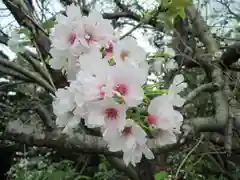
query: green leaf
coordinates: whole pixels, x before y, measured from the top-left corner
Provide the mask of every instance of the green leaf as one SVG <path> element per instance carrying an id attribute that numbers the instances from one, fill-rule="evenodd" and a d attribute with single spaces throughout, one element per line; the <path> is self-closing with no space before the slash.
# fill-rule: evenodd
<path id="1" fill-rule="evenodd" d="M 176 17 L 179 16 L 183 19 L 185 18 L 185 7 L 186 7 L 193 1 L 191 0 L 162 0 L 161 3 L 162 6 L 168 10 L 165 13 L 159 14 L 158 18 L 162 20 L 165 23 L 166 27 L 167 30 L 171 30 L 174 26 L 173 27 L 174 23 Z"/>
<path id="2" fill-rule="evenodd" d="M 27 28 L 20 28 L 18 31 L 18 33 L 22 34 L 21 33 L 25 35 L 26 37 L 30 39 L 31 33 Z"/>
<path id="3" fill-rule="evenodd" d="M 185 17 L 185 13 L 184 8 L 180 8 L 178 12 L 178 14 L 183 20 Z"/>
<path id="4" fill-rule="evenodd" d="M 51 28 L 53 28 L 56 22 L 52 19 L 50 19 L 46 21 L 42 24 L 43 28 L 47 30 L 48 31 L 50 31 Z"/>
<path id="5" fill-rule="evenodd" d="M 160 1 L 162 6 L 165 8 L 178 7 L 185 7 L 191 3 L 193 1 L 191 0 L 163 0 L 161 1 Z"/>
<path id="6" fill-rule="evenodd" d="M 155 57 L 159 57 L 168 58 L 169 56 L 167 53 L 163 52 L 157 52 L 152 55 Z"/>
<path id="7" fill-rule="evenodd" d="M 169 6 L 174 7 L 178 7 L 183 6 L 181 7 L 185 6 L 185 7 L 191 3 L 193 1 L 191 0 L 163 0 L 161 1 L 160 1 L 162 6 L 165 7 L 171 7 Z"/>
<path id="8" fill-rule="evenodd" d="M 167 90 L 151 90 L 153 91 L 149 91 L 144 94 L 148 95 L 162 95 L 167 93 L 169 91 Z"/>
<path id="9" fill-rule="evenodd" d="M 185 7 L 191 3 L 191 0 L 172 0 L 171 6 L 174 7 Z"/>
<path id="10" fill-rule="evenodd" d="M 160 1 L 162 6 L 166 8 L 167 7 L 171 4 L 171 0 L 161 0 L 163 1 L 158 0 Z"/>
<path id="11" fill-rule="evenodd" d="M 168 177 L 168 173 L 164 171 L 162 171 L 155 174 L 155 180 L 166 180 L 164 179 Z"/>
<path id="12" fill-rule="evenodd" d="M 20 44 L 18 45 L 25 46 L 31 45 L 31 41 L 27 40 L 23 41 L 18 43 Z"/>
<path id="13" fill-rule="evenodd" d="M 87 180 L 91 178 L 87 176 L 82 176 L 84 175 L 80 176 L 79 176 L 73 180 Z"/>

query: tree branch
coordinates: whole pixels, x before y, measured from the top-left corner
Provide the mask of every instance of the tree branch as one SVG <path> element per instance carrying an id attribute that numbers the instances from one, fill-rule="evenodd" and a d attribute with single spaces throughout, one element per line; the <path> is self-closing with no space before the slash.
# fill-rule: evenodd
<path id="1" fill-rule="evenodd" d="M 107 160 L 113 165 L 115 169 L 121 172 L 124 172 L 130 179 L 135 180 L 140 180 L 135 170 L 131 167 L 127 167 L 124 162 L 120 159 L 115 157 L 106 157 Z"/>
<path id="2" fill-rule="evenodd" d="M 18 73 L 23 75 L 35 82 L 41 86 L 45 88 L 50 92 L 54 94 L 54 90 L 49 83 L 48 83 L 43 79 L 39 77 L 38 76 L 38 75 L 24 68 L 13 62 L 5 60 L 1 55 L 0 58 L 0 65 L 4 67 L 7 67 L 13 70 L 14 71 L 18 72 Z"/>
<path id="3" fill-rule="evenodd" d="M 184 104 L 185 105 L 187 104 L 195 98 L 202 92 L 213 92 L 217 90 L 218 90 L 218 86 L 213 84 L 214 83 L 207 83 L 209 84 L 205 84 L 201 85 L 189 93 L 184 99 L 186 100 Z"/>
<path id="4" fill-rule="evenodd" d="M 209 55 L 209 59 L 212 61 L 206 61 L 203 67 L 208 77 L 208 79 L 218 86 L 219 90 L 212 95 L 215 108 L 215 116 L 214 120 L 216 121 L 216 127 L 221 127 L 226 125 L 228 120 L 229 114 L 229 110 L 228 99 L 226 98 L 226 94 L 223 88 L 225 84 L 224 83 L 224 78 L 223 71 L 220 65 L 219 66 L 220 57 L 216 57 L 216 55 L 219 51 L 218 45 L 217 44 L 214 38 L 213 38 L 208 30 L 207 25 L 200 13 L 196 9 L 194 6 L 195 5 L 191 5 L 186 8 L 186 11 L 190 18 L 194 26 L 194 32 L 196 32 L 200 40 L 202 41 L 206 48 Z"/>
<path id="5" fill-rule="evenodd" d="M 46 71 L 47 70 L 44 70 L 39 61 L 35 59 L 32 55 L 27 52 L 23 53 L 21 53 L 19 57 L 25 60 L 30 63 L 34 70 L 41 75 L 44 79 L 45 80 L 50 84 L 51 84 L 51 80 L 50 82 L 48 74 Z"/>
<path id="6" fill-rule="evenodd" d="M 64 134 L 61 134 L 59 129 L 56 129 L 50 132 L 43 132 L 31 125 L 26 125 L 17 120 L 11 122 L 7 125 L 5 130 L 1 137 L 15 142 L 22 143 L 26 144 L 30 146 L 44 146 L 58 150 L 59 149 L 63 149 L 70 150 L 74 152 L 91 153 L 96 153 L 103 154 L 108 156 L 112 156 L 121 157 L 122 153 L 120 152 L 109 152 L 107 148 L 107 144 L 101 137 L 84 134 L 76 133 L 70 137 Z M 218 124 L 217 121 L 214 121 L 214 117 L 198 117 L 200 118 L 195 118 L 188 120 L 192 122 L 192 128 L 198 131 L 202 131 L 204 130 L 211 131 L 215 128 L 217 124 L 220 128 L 224 127 L 223 124 Z M 147 146 L 156 154 L 167 152 L 171 150 L 178 149 L 182 144 L 177 144 L 179 143 L 163 146 L 164 147 L 159 147 L 155 145 L 155 139 L 148 139 Z"/>

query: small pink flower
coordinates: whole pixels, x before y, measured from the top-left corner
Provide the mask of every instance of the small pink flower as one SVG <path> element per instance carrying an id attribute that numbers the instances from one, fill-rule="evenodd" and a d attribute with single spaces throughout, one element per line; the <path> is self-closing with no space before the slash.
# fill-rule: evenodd
<path id="1" fill-rule="evenodd" d="M 75 32 L 70 32 L 68 36 L 67 42 L 72 45 L 74 44 L 76 37 L 77 37 Z"/>
<path id="2" fill-rule="evenodd" d="M 112 58 L 113 56 L 113 43 L 109 41 L 110 42 L 106 42 L 108 43 L 104 46 L 105 53 L 106 53 L 104 58 L 106 58 L 108 60 Z"/>

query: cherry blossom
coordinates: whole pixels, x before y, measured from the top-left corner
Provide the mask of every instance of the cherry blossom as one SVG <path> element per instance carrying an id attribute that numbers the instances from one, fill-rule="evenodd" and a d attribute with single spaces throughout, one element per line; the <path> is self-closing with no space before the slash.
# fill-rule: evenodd
<path id="1" fill-rule="evenodd" d="M 172 59 L 171 59 L 167 60 L 167 61 L 165 66 L 166 70 L 170 71 L 171 70 L 177 69 L 178 68 L 178 64 Z"/>
<path id="2" fill-rule="evenodd" d="M 170 86 L 167 93 L 152 99 L 149 105 L 143 100 L 145 96 L 143 86 L 147 81 L 149 66 L 146 60 L 146 52 L 137 43 L 133 38 L 127 37 L 121 40 L 117 36 L 109 20 L 105 20 L 100 13 L 94 10 L 90 11 L 89 16 L 82 16 L 79 6 L 71 5 L 66 8 L 66 15 L 61 15 L 57 16 L 57 22 L 50 36 L 52 43 L 50 53 L 52 57 L 49 63 L 53 69 L 61 70 L 66 73 L 69 84 L 68 87 L 58 89 L 55 94 L 56 95 L 53 102 L 53 111 L 56 116 L 56 126 L 63 128 L 62 133 L 66 133 L 73 135 L 74 129 L 78 127 L 83 119 L 84 125 L 88 128 L 100 128 L 103 138 L 107 143 L 108 150 L 114 152 L 119 151 L 123 151 L 123 159 L 127 166 L 130 163 L 134 165 L 140 162 L 144 154 L 147 159 L 153 159 L 154 155 L 147 145 L 148 140 L 147 134 L 139 124 L 142 118 L 128 113 L 132 108 L 141 106 L 148 114 L 145 119 L 149 126 L 155 142 L 159 146 L 175 143 L 177 140 L 176 134 L 180 133 L 180 129 L 183 119 L 181 113 L 174 109 L 174 106 L 181 107 L 185 101 L 179 94 L 187 86 L 182 75 L 177 75 Z M 173 67 L 175 63 L 171 62 L 166 66 Z M 173 51 L 169 54 L 174 55 Z"/>
<path id="3" fill-rule="evenodd" d="M 136 166 L 136 163 L 140 163 L 142 156 L 143 155 L 148 159 L 154 159 L 154 155 L 152 151 L 148 148 L 146 144 L 142 144 L 142 145 L 137 144 L 135 148 L 133 148 L 128 151 L 124 152 L 123 157 L 123 159 L 126 165 L 128 165 L 130 163 L 134 166 Z"/>
<path id="4" fill-rule="evenodd" d="M 120 104 L 110 98 L 103 99 L 105 100 L 89 103 L 88 106 L 88 115 L 86 119 L 85 118 L 85 123 L 89 128 L 100 127 L 104 127 L 104 133 L 114 134 L 116 130 L 120 131 L 124 128 L 126 120 L 126 112 L 127 108 L 124 104 Z"/>
<path id="5" fill-rule="evenodd" d="M 129 63 L 135 65 L 139 64 L 140 62 L 145 61 L 146 55 L 146 53 L 142 47 L 138 46 L 136 40 L 135 40 L 132 38 L 127 37 L 117 42 L 113 47 L 113 51 L 115 60 L 117 64 Z"/>
<path id="6" fill-rule="evenodd" d="M 176 75 L 173 80 L 173 82 L 170 86 L 168 90 L 168 97 L 169 97 L 172 104 L 178 107 L 181 107 L 184 103 L 185 101 L 186 100 L 179 96 L 181 95 L 177 94 L 179 93 L 188 86 L 186 85 L 188 84 L 184 83 L 184 79 L 183 75 Z"/>
<path id="7" fill-rule="evenodd" d="M 120 66 L 129 65 L 133 66 L 134 67 L 142 69 L 145 74 L 147 75 L 149 67 L 146 61 L 146 53 L 144 49 L 142 47 L 138 46 L 136 40 L 132 39 L 134 38 L 127 37 L 123 39 L 114 44 L 113 45 L 113 54 L 116 65 Z"/>
<path id="8" fill-rule="evenodd" d="M 66 57 L 64 52 L 55 48 L 51 48 L 50 50 L 50 54 L 51 54 L 53 58 L 51 60 L 50 58 L 49 65 L 52 66 L 50 67 L 54 69 L 61 70 L 62 68 L 63 72 L 67 69 L 68 61 Z"/>
<path id="9" fill-rule="evenodd" d="M 70 135 L 74 136 L 73 135 L 74 129 L 78 129 L 77 128 L 80 122 L 80 119 L 78 117 L 71 115 L 73 116 L 70 116 L 67 120 L 68 122 L 62 131 L 62 133 Z"/>
<path id="10" fill-rule="evenodd" d="M 152 63 L 153 69 L 156 73 L 161 74 L 163 69 L 163 66 L 162 68 L 164 61 L 165 63 L 165 59 L 162 57 L 157 57 L 153 63 L 153 65 Z"/>
<path id="11" fill-rule="evenodd" d="M 64 52 L 66 57 L 68 57 L 72 55 L 77 56 L 81 54 L 81 51 L 79 51 L 80 44 L 79 43 L 77 40 L 77 33 L 80 29 L 81 26 L 75 22 L 69 22 L 69 24 L 56 24 L 54 28 L 54 32 L 53 32 L 50 37 L 52 42 L 51 48 L 55 48 Z"/>
<path id="12" fill-rule="evenodd" d="M 79 55 L 81 55 L 80 43 L 77 40 L 77 33 L 81 28 L 83 26 L 82 21 L 79 21 L 82 17 L 80 10 L 77 6 L 72 5 L 67 7 L 67 13 L 66 11 L 67 16 L 61 15 L 60 14 L 57 18 L 57 22 L 59 22 L 54 26 L 54 30 L 50 35 L 50 39 L 52 43 L 50 52 L 52 56 L 52 59 L 50 60 L 50 64 L 53 69 L 61 69 L 67 73 L 69 79 L 74 81 L 77 69 L 76 65 L 77 61 L 76 60 Z"/>
<path id="13" fill-rule="evenodd" d="M 182 114 L 175 110 L 169 100 L 168 96 L 164 95 L 163 96 L 159 96 L 153 99 L 150 103 L 148 110 L 149 115 L 146 117 L 146 121 L 155 128 L 160 129 L 166 130 L 171 129 L 178 126 L 183 120 Z"/>
<path id="14" fill-rule="evenodd" d="M 82 20 L 82 15 L 80 10 L 79 7 L 73 4 L 66 7 L 66 16 L 61 14 L 57 16 L 57 23 L 54 27 L 54 31 L 51 33 L 50 38 L 52 42 L 52 47 L 55 47 L 56 49 L 63 50 L 68 50 L 75 46 L 77 36 L 77 32 L 81 29 L 82 25 L 83 27 L 82 23 L 81 18 Z M 67 52 L 66 52 L 64 53 L 69 53 Z"/>
<path id="15" fill-rule="evenodd" d="M 128 119 L 124 128 L 121 132 L 115 131 L 115 134 L 106 134 L 108 133 L 103 134 L 103 137 L 108 143 L 109 150 L 114 152 L 122 150 L 124 152 L 136 147 L 137 144 L 145 144 L 147 140 L 146 137 L 147 134 L 145 132 L 141 127 L 132 120 L 130 119 Z"/>
<path id="16" fill-rule="evenodd" d="M 111 83 L 108 74 L 104 74 L 97 76 L 92 76 L 92 74 L 84 71 L 79 71 L 77 75 L 76 80 L 71 82 L 72 87 L 77 93 L 76 98 L 77 96 L 81 96 L 81 98 L 85 103 L 94 101 L 101 100 L 105 97 L 106 87 L 106 85 Z"/>
<path id="17" fill-rule="evenodd" d="M 144 90 L 143 92 L 142 86 L 145 82 L 147 78 L 143 72 L 138 69 L 125 65 L 127 66 L 113 67 L 111 69 L 111 77 L 113 84 L 111 83 L 107 85 L 107 96 L 113 97 L 111 96 L 116 95 L 120 97 L 121 97 L 128 106 L 135 106 L 139 105 L 142 101 L 144 96 Z"/>
<path id="18" fill-rule="evenodd" d="M 89 49 L 94 46 L 91 45 L 99 44 L 103 46 L 104 45 L 110 40 L 114 40 L 115 39 L 114 35 L 114 31 L 112 26 L 109 20 L 103 19 L 101 14 L 98 12 L 94 10 L 90 12 L 88 16 L 83 16 L 82 20 L 83 26 L 82 25 L 77 34 L 79 38 L 80 39 L 78 39 L 82 46 L 88 49 Z"/>
<path id="19" fill-rule="evenodd" d="M 100 51 L 96 49 L 97 50 L 93 50 L 91 53 L 87 54 L 83 54 L 78 60 L 78 63 L 81 70 L 89 73 L 96 76 L 98 75 L 107 74 L 110 69 L 109 70 L 110 66 L 107 60 L 102 59 L 102 55 Z"/>
<path id="20" fill-rule="evenodd" d="M 77 60 L 76 58 L 72 56 L 66 57 L 66 54 L 62 51 L 55 48 L 52 48 L 50 51 L 51 54 L 53 58 L 51 60 L 50 58 L 49 64 L 53 69 L 62 70 L 62 72 L 67 74 L 68 81 L 69 80 L 74 80 L 76 79 L 76 75 L 79 69 L 79 65 Z"/>
<path id="21" fill-rule="evenodd" d="M 55 92 L 56 97 L 53 103 L 53 110 L 56 115 L 61 115 L 65 113 L 73 110 L 75 106 L 74 95 L 74 94 L 70 92 L 68 88 L 60 88 Z"/>
<path id="22" fill-rule="evenodd" d="M 167 46 L 164 46 L 164 52 L 168 54 L 170 57 L 174 57 L 175 55 L 175 51 L 171 48 Z"/>
<path id="23" fill-rule="evenodd" d="M 155 144 L 159 146 L 163 146 L 176 143 L 177 142 L 177 138 L 176 135 L 173 130 L 168 130 L 158 129 L 156 130 L 155 130 L 154 134 L 155 140 Z"/>
<path id="24" fill-rule="evenodd" d="M 53 38 L 52 41 L 52 46 L 56 47 L 63 46 L 62 48 L 66 47 L 71 46 L 73 45 L 77 37 L 77 29 L 78 31 L 81 26 L 81 21 L 78 20 L 82 18 L 82 16 L 81 12 L 79 8 L 80 7 L 73 5 L 75 4 L 70 4 L 72 5 L 67 6 L 66 11 L 66 16 L 62 14 L 59 14 L 56 18 L 56 19 L 58 23 L 55 25 L 54 30 L 51 37 Z M 64 41 L 59 41 L 59 39 L 63 40 Z M 79 25 L 80 23 L 80 27 Z"/>
<path id="25" fill-rule="evenodd" d="M 78 6 L 77 6 L 73 4 L 72 4 L 66 7 L 66 16 L 62 14 L 57 15 L 56 18 L 56 19 L 59 24 L 63 24 L 67 25 L 70 21 L 78 21 L 82 16 L 82 14 Z"/>
<path id="26" fill-rule="evenodd" d="M 109 41 L 103 46 L 104 50 L 104 54 L 105 52 L 104 57 L 104 58 L 108 60 L 112 58 L 113 58 L 113 48 L 114 44 L 113 46 L 114 42 L 112 41 L 113 42 Z"/>
<path id="27" fill-rule="evenodd" d="M 66 112 L 66 113 L 59 115 L 56 120 L 56 125 L 59 127 L 63 127 L 62 133 L 64 133 L 70 135 L 73 133 L 73 129 L 77 127 L 77 126 L 80 122 L 80 119 L 72 114 L 73 113 Z"/>

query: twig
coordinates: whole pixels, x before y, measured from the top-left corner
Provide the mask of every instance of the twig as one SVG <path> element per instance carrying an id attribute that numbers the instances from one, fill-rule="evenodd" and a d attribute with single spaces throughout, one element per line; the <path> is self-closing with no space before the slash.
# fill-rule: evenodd
<path id="1" fill-rule="evenodd" d="M 228 121 L 227 125 L 225 129 L 225 133 L 224 146 L 226 150 L 228 156 L 231 155 L 232 144 L 233 128 L 233 117 L 229 117 L 228 120 Z"/>
<path id="2" fill-rule="evenodd" d="M 81 176 L 85 170 L 87 166 L 90 161 L 90 160 L 89 156 L 87 156 L 85 162 L 84 160 L 84 164 L 81 169 L 79 173 Z"/>
<path id="3" fill-rule="evenodd" d="M 26 82 L 28 82 L 32 81 L 32 80 L 24 75 L 13 70 L 9 68 L 7 68 L 3 66 L 0 65 L 0 72 L 4 73 L 5 74 L 13 77 L 17 79 L 22 80 Z"/>
<path id="4" fill-rule="evenodd" d="M 55 129 L 56 127 L 53 122 L 53 120 L 51 114 L 44 106 L 44 105 L 41 104 L 37 102 L 38 103 L 34 103 L 34 106 L 36 107 L 33 108 L 37 113 L 42 120 L 44 125 L 48 131 L 51 131 Z"/>
<path id="5" fill-rule="evenodd" d="M 40 58 L 43 65 L 44 71 L 45 69 L 44 75 L 47 79 L 48 83 L 49 81 L 50 83 L 54 89 L 55 92 L 56 90 L 56 88 L 53 82 L 51 75 L 48 70 L 46 64 L 45 60 L 44 60 L 39 47 L 37 43 L 34 41 L 34 43 Z"/>
<path id="6" fill-rule="evenodd" d="M 151 17 L 143 17 L 143 20 L 140 22 L 129 31 L 127 33 L 120 37 L 120 40 L 124 38 L 129 35 L 138 28 L 142 25 L 145 24 L 149 24 L 150 21 L 156 17 L 159 13 L 161 9 L 161 6 L 159 6 L 155 11 Z M 128 7 L 123 4 L 119 3 L 121 2 L 117 0 L 115 0 L 115 2 L 123 11 L 128 12 L 129 12 Z"/>
<path id="7" fill-rule="evenodd" d="M 22 12 L 26 18 L 27 17 L 39 30 L 41 30 L 47 37 L 48 35 L 42 27 L 37 24 L 34 20 L 33 18 L 32 20 L 32 16 L 31 18 L 23 9 Z M 7 3 L 9 3 L 13 6 L 18 9 L 19 8 L 21 8 L 17 5 L 13 3 L 15 2 L 8 1 Z"/>
<path id="8" fill-rule="evenodd" d="M 128 36 L 129 35 L 138 28 L 142 25 L 142 22 L 139 23 L 135 26 L 129 31 L 123 35 L 119 38 L 121 40 Z"/>
<path id="9" fill-rule="evenodd" d="M 201 136 L 197 144 L 193 147 L 191 151 L 189 151 L 189 152 L 183 160 L 177 170 L 175 177 L 175 179 L 177 179 L 180 171 L 182 167 L 187 160 L 188 158 L 196 149 L 201 143 L 204 138 L 204 136 L 202 133 Z"/>
<path id="10" fill-rule="evenodd" d="M 19 57 L 27 61 L 31 64 L 35 71 L 39 73 L 41 75 L 42 75 L 43 78 L 50 83 L 51 83 L 51 80 L 50 82 L 49 77 L 46 71 L 42 69 L 42 68 L 39 62 L 30 55 L 31 54 L 25 53 L 19 53 Z"/>

